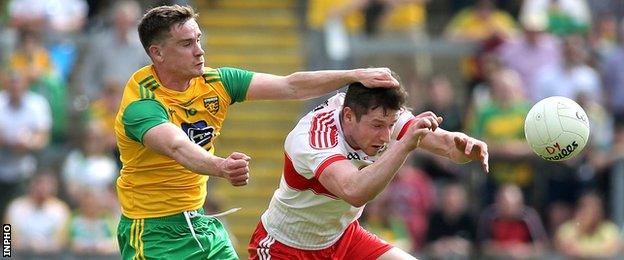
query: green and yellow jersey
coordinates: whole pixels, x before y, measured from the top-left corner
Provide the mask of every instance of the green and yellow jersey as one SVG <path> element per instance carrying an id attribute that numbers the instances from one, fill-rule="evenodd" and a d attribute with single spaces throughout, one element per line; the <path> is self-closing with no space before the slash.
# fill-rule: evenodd
<path id="1" fill-rule="evenodd" d="M 152 65 L 142 68 L 133 74 L 126 85 L 118 113 L 115 120 L 115 132 L 123 166 L 117 181 L 117 191 L 123 214 L 130 218 L 148 218 L 165 216 L 202 207 L 205 199 L 207 176 L 195 173 L 187 169 L 171 158 L 157 153 L 145 147 L 142 142 L 144 134 L 153 127 L 166 122 L 170 122 L 181 128 L 193 142 L 214 154 L 214 141 L 218 137 L 229 107 L 232 103 L 244 101 L 253 73 L 249 71 L 231 68 L 205 68 L 203 76 L 192 79 L 188 88 L 182 92 L 169 89 L 161 84 Z"/>

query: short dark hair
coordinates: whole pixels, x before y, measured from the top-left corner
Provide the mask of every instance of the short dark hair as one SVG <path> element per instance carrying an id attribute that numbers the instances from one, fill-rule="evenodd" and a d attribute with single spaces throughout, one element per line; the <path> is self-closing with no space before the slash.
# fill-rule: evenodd
<path id="1" fill-rule="evenodd" d="M 142 18 L 138 26 L 139 37 L 143 47 L 149 56 L 149 46 L 155 42 L 161 41 L 167 37 L 172 26 L 177 24 L 184 23 L 191 19 L 196 19 L 198 15 L 191 6 L 185 6 L 174 5 L 170 6 L 161 6 L 150 9 Z"/>
<path id="2" fill-rule="evenodd" d="M 344 107 L 348 107 L 353 110 L 357 121 L 361 120 L 361 116 L 367 114 L 369 110 L 372 110 L 381 107 L 385 110 L 400 110 L 405 105 L 407 98 L 407 93 L 402 87 L 392 88 L 371 88 L 365 87 L 361 82 L 356 82 L 349 85 L 346 94 L 344 102 Z"/>

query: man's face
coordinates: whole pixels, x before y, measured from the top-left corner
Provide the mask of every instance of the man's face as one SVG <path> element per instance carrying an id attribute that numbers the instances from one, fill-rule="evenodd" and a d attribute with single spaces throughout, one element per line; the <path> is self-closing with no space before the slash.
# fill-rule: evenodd
<path id="1" fill-rule="evenodd" d="M 201 38 L 202 34 L 197 23 L 193 18 L 184 23 L 175 25 L 170 30 L 170 37 L 160 44 L 160 62 L 167 71 L 174 72 L 178 77 L 191 78 L 203 75 L 204 58 L 203 56 L 204 52 L 201 46 Z"/>
<path id="2" fill-rule="evenodd" d="M 350 145 L 355 145 L 360 149 L 370 156 L 374 156 L 389 142 L 392 129 L 398 118 L 398 110 L 391 110 L 378 107 L 361 116 L 360 120 L 357 121 L 353 112 L 350 108 L 346 108 L 344 112 L 347 118 L 343 127 L 347 139 Z"/>
<path id="3" fill-rule="evenodd" d="M 8 76 L 5 80 L 5 87 L 10 98 L 12 102 L 19 103 L 27 90 L 27 86 L 24 78 L 20 75 L 16 73 L 12 73 L 12 74 Z"/>

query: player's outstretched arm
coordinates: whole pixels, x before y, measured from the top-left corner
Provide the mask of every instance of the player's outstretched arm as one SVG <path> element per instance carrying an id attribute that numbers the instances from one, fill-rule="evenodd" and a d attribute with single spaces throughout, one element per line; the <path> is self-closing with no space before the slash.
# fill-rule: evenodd
<path id="1" fill-rule="evenodd" d="M 345 160 L 332 163 L 320 174 L 319 179 L 322 185 L 332 193 L 355 207 L 360 207 L 376 197 L 387 185 L 392 179 L 398 170 L 404 163 L 409 153 L 418 147 L 420 140 L 430 133 L 437 126 L 436 119 L 432 117 L 427 118 L 421 118 L 409 128 L 407 132 L 401 140 L 391 147 L 374 163 L 360 170 L 359 170 L 351 163 Z"/>
<path id="2" fill-rule="evenodd" d="M 460 132 L 450 132 L 440 128 L 423 139 L 420 148 L 428 151 L 448 158 L 457 163 L 466 163 L 473 160 L 477 160 L 481 162 L 482 167 L 486 173 L 489 172 L 489 159 L 488 148 L 486 143 Z"/>
<path id="3" fill-rule="evenodd" d="M 143 144 L 147 147 L 159 153 L 170 157 L 191 171 L 201 174 L 225 178 L 234 186 L 242 186 L 247 184 L 249 177 L 249 163 L 250 157 L 242 153 L 235 152 L 226 158 L 222 158 L 211 154 L 198 145 L 189 140 L 187 136 L 182 130 L 171 123 L 163 123 L 152 128 L 146 132 L 143 138 Z"/>
<path id="4" fill-rule="evenodd" d="M 287 76 L 279 76 L 261 73 L 255 73 L 250 83 L 247 94 L 247 100 L 268 100 L 291 99 L 307 99 L 321 96 L 351 83 L 355 82 L 359 82 L 368 87 L 398 87 L 399 83 L 392 75 L 388 68 L 368 68 L 366 69 L 342 70 L 333 70 L 296 72 Z"/>

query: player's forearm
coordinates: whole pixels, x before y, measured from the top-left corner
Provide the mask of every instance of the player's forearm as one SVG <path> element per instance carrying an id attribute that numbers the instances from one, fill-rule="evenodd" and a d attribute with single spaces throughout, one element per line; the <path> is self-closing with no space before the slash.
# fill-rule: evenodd
<path id="1" fill-rule="evenodd" d="M 357 206 L 362 206 L 374 198 L 385 189 L 385 188 L 405 162 L 408 155 L 411 152 L 407 146 L 401 142 L 391 147 L 374 163 L 360 170 L 357 174 L 353 176 L 352 185 L 352 189 L 346 194 L 350 194 L 350 204 Z"/>
<path id="2" fill-rule="evenodd" d="M 429 134 L 422 139 L 419 147 L 422 149 L 432 153 L 438 155 L 449 158 L 452 161 L 456 163 L 465 163 L 471 160 L 466 157 L 464 153 L 456 148 L 454 142 L 454 137 L 461 133 L 454 132 L 450 132 L 440 128 L 437 128 L 435 131 Z"/>
<path id="3" fill-rule="evenodd" d="M 187 140 L 180 140 L 176 143 L 172 143 L 171 152 L 171 157 L 186 168 L 192 171 L 203 175 L 207 175 L 219 177 L 222 177 L 218 166 L 224 159 L 211 154 L 198 145 L 197 145 Z"/>
<path id="4" fill-rule="evenodd" d="M 298 72 L 288 75 L 286 78 L 292 94 L 292 98 L 297 99 L 307 99 L 321 96 L 351 83 L 357 81 L 357 70 L 324 70 L 326 71 L 302 72 Z"/>
<path id="5" fill-rule="evenodd" d="M 143 139 L 143 144 L 150 149 L 156 152 L 167 156 L 173 159 L 189 170 L 201 174 L 221 177 L 222 174 L 218 167 L 224 159 L 213 155 L 198 145 L 190 141 L 186 134 L 179 128 L 170 123 L 165 123 L 154 127 L 146 132 Z"/>

